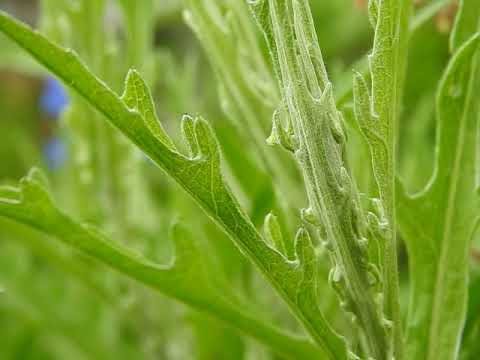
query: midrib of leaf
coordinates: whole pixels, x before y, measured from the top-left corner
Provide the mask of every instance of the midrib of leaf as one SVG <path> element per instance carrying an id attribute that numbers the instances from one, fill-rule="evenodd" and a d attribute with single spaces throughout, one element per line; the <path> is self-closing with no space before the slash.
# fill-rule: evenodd
<path id="1" fill-rule="evenodd" d="M 431 354 L 436 352 L 435 345 L 439 332 L 441 308 L 444 297 L 446 283 L 444 280 L 446 272 L 450 271 L 447 259 L 450 254 L 451 248 L 455 239 L 451 231 L 454 218 L 455 206 L 457 202 L 457 190 L 460 177 L 460 171 L 461 161 L 464 151 L 465 132 L 468 119 L 473 92 L 475 77 L 478 67 L 478 55 L 472 61 L 472 67 L 469 79 L 468 94 L 465 100 L 466 105 L 462 114 L 460 125 L 459 139 L 456 146 L 455 155 L 454 168 L 449 182 L 447 208 L 445 215 L 441 243 L 441 250 L 438 264 L 435 291 L 433 295 L 433 302 L 430 332 L 429 339 L 429 351 L 427 359 L 434 360 L 437 358 Z M 464 251 L 468 253 L 468 246 Z M 473 193 L 472 196 L 477 196 Z"/>
<path id="2" fill-rule="evenodd" d="M 363 326 L 369 339 L 367 340 L 370 344 L 373 353 L 378 355 L 387 350 L 385 344 L 386 339 L 378 316 L 376 307 L 371 298 L 365 275 L 360 272 L 363 266 L 358 255 L 356 257 L 352 251 L 357 246 L 349 237 L 344 235 L 339 222 L 334 216 L 323 216 L 322 221 L 330 233 L 329 235 L 336 240 L 336 245 L 340 255 L 336 260 L 342 262 L 341 266 L 344 270 L 347 283 Z M 305 147 L 307 156 L 305 157 L 310 165 L 306 167 L 308 177 L 313 180 L 312 193 L 310 200 L 315 204 L 312 204 L 314 209 L 325 209 L 326 213 L 335 214 L 335 201 L 328 192 L 323 194 L 319 189 L 324 189 L 329 186 L 319 178 L 319 173 L 311 170 L 318 168 L 318 165 L 324 163 L 319 157 L 319 153 L 318 149 L 312 150 L 313 143 L 324 143 L 323 139 L 319 137 L 313 137 L 311 131 L 313 124 L 306 124 L 304 120 L 307 116 L 304 114 L 298 117 L 299 128 L 301 129 L 303 139 L 306 139 L 303 144 Z M 295 105 L 294 108 L 301 112 L 302 106 Z M 328 96 L 328 89 L 323 96 Z M 328 148 L 324 144 L 322 148 Z"/>
<path id="3" fill-rule="evenodd" d="M 75 53 L 52 44 L 43 36 L 17 21 L 13 20 L 5 13 L 0 13 L 0 30 L 25 49 L 40 62 L 86 99 L 133 142 L 161 168 L 181 185 L 183 189 L 195 199 L 203 210 L 229 235 L 232 240 L 262 272 L 293 312 L 330 359 L 343 359 L 347 357 L 347 350 L 342 338 L 333 331 L 325 320 L 312 293 L 317 293 L 313 283 L 307 290 L 298 288 L 303 284 L 301 280 L 305 274 L 305 265 L 298 261 L 289 261 L 282 255 L 268 246 L 245 214 L 240 208 L 237 201 L 223 180 L 220 170 L 219 150 L 211 129 L 204 120 L 187 119 L 183 122 L 185 138 L 192 151 L 192 157 L 187 157 L 177 152 L 154 134 L 137 110 L 130 108 L 109 88 L 89 71 L 79 60 Z M 205 183 L 190 175 L 196 173 L 201 174 L 205 165 L 212 167 L 208 162 L 215 162 L 215 198 L 216 202 L 212 203 L 211 184 L 205 189 Z M 310 298 L 306 299 L 297 295 L 305 290 Z M 302 246 L 313 246 L 302 242 Z M 213 176 L 210 170 L 207 177 Z"/>
<path id="4" fill-rule="evenodd" d="M 342 300 L 348 303 L 349 308 L 358 318 L 359 327 L 364 331 L 370 356 L 380 359 L 387 358 L 388 343 L 383 322 L 368 281 L 368 276 L 360 243 L 363 234 L 356 233 L 355 228 L 362 229 L 361 220 L 362 215 L 358 214 L 356 190 L 345 163 L 342 154 L 345 139 L 342 128 L 342 120 L 335 106 L 331 87 L 323 62 L 313 26 L 308 1 L 286 1 L 260 0 L 251 2 L 252 9 L 268 41 L 291 125 L 294 129 L 295 140 L 298 144 L 294 154 L 303 172 L 312 214 L 325 230 L 326 239 L 332 247 L 336 264 L 335 272 L 341 273 L 338 287 L 345 287 Z"/>

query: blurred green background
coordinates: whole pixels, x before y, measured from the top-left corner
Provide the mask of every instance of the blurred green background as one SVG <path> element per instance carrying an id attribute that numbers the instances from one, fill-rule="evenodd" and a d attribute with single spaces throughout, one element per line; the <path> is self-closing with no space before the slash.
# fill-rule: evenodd
<path id="1" fill-rule="evenodd" d="M 92 119 L 99 117 L 4 37 L 0 35 L 0 184 L 14 184 L 34 166 L 42 167 L 48 173 L 58 200 L 62 207 L 90 222 L 156 261 L 169 262 L 173 247 L 167 237 L 172 221 L 185 220 L 211 251 L 207 256 L 215 261 L 232 286 L 255 296 L 258 308 L 268 312 L 276 321 L 296 330 L 295 325 L 266 285 L 225 237 L 176 186 L 139 154 L 132 154 L 109 128 L 99 129 Z M 16 224 L 0 218 L 0 359 L 273 359 L 277 358 L 259 345 L 205 316 L 185 308 L 124 279 L 89 259 Z M 95 20 L 95 0 L 71 0 L 0 0 L 0 8 L 42 30 L 57 41 L 72 47 L 116 90 L 120 92 L 127 65 L 135 65 L 148 75 L 160 118 L 173 138 L 179 138 L 179 121 L 183 113 L 200 114 L 214 124 L 227 164 L 227 175 L 236 185 L 235 190 L 242 194 L 254 222 L 259 226 L 270 209 L 277 207 L 267 174 L 259 169 L 258 159 L 245 148 L 245 142 L 225 113 L 221 96 L 222 90 L 211 63 L 195 35 L 185 23 L 182 14 L 184 4 L 176 0 L 152 1 L 148 19 L 140 18 L 129 24 L 121 7 L 136 6 L 136 1 L 107 1 L 105 13 Z M 409 62 L 417 65 L 408 69 L 402 117 L 399 127 L 399 172 L 411 191 L 420 190 L 432 173 L 435 136 L 435 91 L 448 58 L 448 36 L 454 7 L 447 7 L 416 28 L 412 35 Z M 372 36 L 364 0 L 311 1 L 320 43 L 337 96 L 348 121 L 352 111 L 350 95 L 352 68 L 362 71 L 365 56 L 371 47 Z M 371 181 L 370 165 L 365 145 L 352 125 L 349 129 L 351 158 L 361 191 L 369 194 Z M 408 261 L 401 246 L 401 281 L 406 282 Z M 286 170 L 301 188 L 298 172 L 291 161 L 285 163 Z M 324 306 L 335 317 L 336 299 L 326 299 Z M 142 40 L 132 42 L 141 47 L 129 52 L 128 44 L 133 33 Z M 69 6 L 79 7 L 81 16 L 76 19 L 66 11 Z M 143 27 L 148 33 L 121 31 L 130 26 Z M 302 193 L 295 201 L 299 208 L 305 203 Z M 478 279 L 474 275 L 472 289 L 479 292 Z M 417 1 L 416 10 L 419 14 L 426 2 Z M 267 52 L 257 32 L 262 54 Z M 404 287 L 402 306 L 406 303 L 407 291 Z M 142 171 L 132 175 L 132 167 Z M 471 264 L 476 269 L 477 254 Z M 270 118 L 262 119 L 269 127 Z"/>

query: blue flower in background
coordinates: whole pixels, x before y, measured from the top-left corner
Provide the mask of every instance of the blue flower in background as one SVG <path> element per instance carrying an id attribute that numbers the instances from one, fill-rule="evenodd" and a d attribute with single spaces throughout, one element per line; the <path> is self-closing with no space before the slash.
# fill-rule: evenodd
<path id="1" fill-rule="evenodd" d="M 45 114 L 49 120 L 57 120 L 68 105 L 69 103 L 69 98 L 63 86 L 59 81 L 52 77 L 48 77 L 45 81 L 40 99 L 40 105 L 41 109 Z M 47 138 L 43 148 L 43 154 L 48 166 L 51 170 L 55 170 L 61 167 L 66 160 L 67 156 L 67 148 L 62 138 L 56 137 Z"/>
<path id="2" fill-rule="evenodd" d="M 48 77 L 45 81 L 42 94 L 40 100 L 40 104 L 41 108 L 47 115 L 53 119 L 57 119 L 61 114 L 69 103 L 69 99 L 67 94 L 64 88 L 60 82 L 54 78 Z"/>
<path id="3" fill-rule="evenodd" d="M 58 137 L 55 137 L 51 139 L 44 145 L 43 150 L 44 156 L 46 160 L 48 166 L 51 170 L 55 170 L 61 167 L 65 161 L 67 157 L 67 152 L 65 143 Z"/>

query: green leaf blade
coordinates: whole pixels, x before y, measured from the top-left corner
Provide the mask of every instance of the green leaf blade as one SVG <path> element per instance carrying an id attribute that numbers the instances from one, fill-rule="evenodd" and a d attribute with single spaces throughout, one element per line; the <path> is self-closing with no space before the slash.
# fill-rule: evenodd
<path id="1" fill-rule="evenodd" d="M 160 140 L 151 130 L 147 121 L 138 111 L 145 111 L 140 108 L 133 110 L 103 82 L 93 75 L 72 51 L 61 48 L 4 13 L 0 13 L 0 30 L 15 41 L 68 85 L 86 99 L 92 106 L 105 115 L 106 119 L 126 136 L 182 187 L 200 206 L 206 213 L 232 240 L 249 259 L 257 266 L 288 305 L 293 313 L 305 327 L 325 353 L 332 359 L 346 358 L 347 351 L 343 340 L 330 328 L 318 307 L 318 303 L 300 302 L 298 296 L 299 284 L 302 277 L 304 264 L 299 264 L 288 260 L 281 254 L 267 245 L 239 204 L 222 177 L 220 166 L 220 153 L 216 139 L 208 123 L 199 118 L 193 120 L 183 119 L 189 123 L 184 128 L 187 142 L 198 156 L 191 158 L 179 153 Z M 127 98 L 128 103 L 137 107 L 141 102 Z M 309 317 L 312 308 L 316 308 L 314 320 Z M 149 274 L 148 267 L 143 270 Z"/>
<path id="2" fill-rule="evenodd" d="M 478 87 L 478 68 L 476 55 L 480 40 L 479 35 L 474 35 L 454 55 L 446 71 L 440 86 L 437 103 L 438 123 L 437 162 L 432 180 L 424 191 L 413 197 L 406 196 L 403 191 L 399 191 L 398 204 L 400 227 L 407 241 L 411 261 L 412 283 L 413 289 L 410 301 L 410 309 L 407 327 L 407 357 L 414 359 L 449 359 L 456 358 L 466 312 L 468 268 L 468 253 L 480 206 L 479 197 L 475 194 L 476 182 L 476 161 L 475 157 L 478 110 L 474 98 L 474 89 Z"/>
<path id="3" fill-rule="evenodd" d="M 358 326 L 366 338 L 365 353 L 376 358 L 385 358 L 389 352 L 389 342 L 382 311 L 375 299 L 374 291 L 369 284 L 368 260 L 361 244 L 366 235 L 356 187 L 345 159 L 345 146 L 346 138 L 343 119 L 336 107 L 331 84 L 325 69 L 319 45 L 314 29 L 308 1 L 284 1 L 260 0 L 251 2 L 250 6 L 267 40 L 279 83 L 283 93 L 283 100 L 296 142 L 295 157 L 302 171 L 309 200 L 309 208 L 317 223 L 322 226 L 325 240 L 329 245 L 333 266 L 332 284 L 348 311 L 356 316 Z"/>
<path id="4" fill-rule="evenodd" d="M 275 352 L 294 358 L 323 357 L 323 352 L 308 341 L 288 335 L 252 316 L 244 309 L 212 287 L 210 282 L 207 268 L 203 259 L 204 255 L 183 226 L 177 225 L 173 228 L 172 236 L 175 243 L 175 256 L 172 265 L 159 265 L 132 251 L 128 248 L 108 238 L 94 227 L 80 223 L 58 209 L 45 185 L 39 179 L 41 173 L 35 169 L 22 180 L 19 188 L 8 188 L 0 187 L 0 216 L 8 218 L 37 229 L 74 249 L 84 253 L 129 277 L 168 296 L 219 319 L 228 325 L 238 329 L 268 346 Z"/>

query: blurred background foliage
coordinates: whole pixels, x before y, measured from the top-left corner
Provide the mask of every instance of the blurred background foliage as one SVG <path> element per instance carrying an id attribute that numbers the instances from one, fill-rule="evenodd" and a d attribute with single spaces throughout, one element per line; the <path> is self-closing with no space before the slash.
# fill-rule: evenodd
<path id="1" fill-rule="evenodd" d="M 26 55 L 1 35 L 0 51 L 0 184 L 14 183 L 35 165 L 48 171 L 58 201 L 66 209 L 158 262 L 168 263 L 173 252 L 169 234 L 172 223 L 183 222 L 208 251 L 204 256 L 210 258 L 234 289 L 278 323 L 295 330 L 295 323 L 264 282 L 250 267 L 228 240 L 181 191 L 109 126 L 96 120 L 100 116 L 64 88 Z M 91 68 L 120 93 L 126 69 L 133 66 L 142 72 L 153 89 L 159 117 L 173 138 L 179 138 L 179 121 L 183 113 L 200 114 L 214 124 L 224 155 L 226 172 L 256 225 L 260 227 L 271 208 L 281 217 L 283 207 L 299 209 L 306 204 L 300 178 L 293 162 L 277 149 L 265 148 L 257 143 L 268 136 L 273 108 L 255 107 L 255 94 L 245 98 L 258 118 L 245 120 L 256 122 L 260 136 L 256 139 L 242 120 L 246 115 L 235 109 L 235 77 L 231 85 L 222 78 L 221 66 L 243 76 L 234 55 L 227 52 L 242 50 L 241 38 L 223 48 L 224 65 L 208 50 L 209 40 L 202 39 L 202 25 L 194 8 L 196 1 L 164 0 L 10 0 L 0 0 L 0 8 L 33 25 L 61 44 L 74 48 Z M 0 219 L 0 359 L 276 359 L 266 349 L 205 315 L 186 308 L 121 277 L 93 261 L 16 224 Z M 415 64 L 408 69 L 402 117 L 399 127 L 399 172 L 410 190 L 420 190 L 432 173 L 435 135 L 435 90 L 448 59 L 448 35 L 456 4 L 442 1 L 448 4 L 412 31 L 409 62 Z M 372 41 L 365 1 L 359 0 L 311 1 L 321 47 L 343 111 L 348 119 L 352 111 L 350 95 L 352 68 L 361 70 Z M 365 145 L 353 125 L 349 130 L 351 159 L 361 190 L 370 192 L 371 172 Z M 472 308 L 479 306 L 479 255 L 472 249 Z M 337 300 L 326 295 L 321 306 L 334 323 L 341 324 L 346 320 L 336 310 Z M 237 16 L 246 16 L 246 25 L 259 45 L 260 65 L 266 54 L 264 45 L 241 5 Z M 467 341 L 473 342 L 478 333 L 479 320 L 467 322 Z M 271 174 L 264 153 L 281 163 L 281 173 Z M 406 280 L 407 258 L 401 250 L 401 275 Z M 266 97 L 274 98 L 276 90 L 260 82 Z M 298 223 L 298 219 L 283 219 L 284 230 L 293 237 L 289 222 Z M 416 1 L 417 15 L 433 1 Z M 325 287 L 328 264 L 321 270 Z M 185 6 L 192 9 L 188 16 L 182 16 Z M 405 306 L 408 288 L 402 289 Z M 187 23 L 197 30 L 197 37 Z M 277 198 L 287 199 L 284 205 Z"/>

